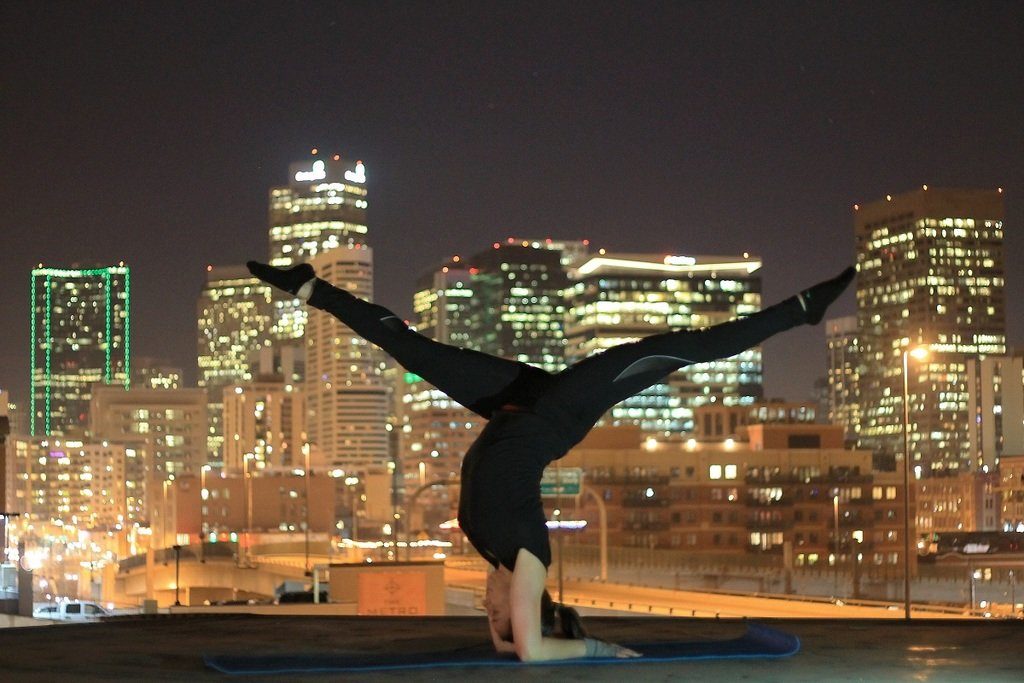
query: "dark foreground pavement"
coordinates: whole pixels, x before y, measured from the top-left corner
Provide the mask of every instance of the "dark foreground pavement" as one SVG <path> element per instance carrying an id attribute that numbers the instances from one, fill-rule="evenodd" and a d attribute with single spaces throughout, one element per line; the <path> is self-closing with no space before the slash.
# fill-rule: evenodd
<path id="1" fill-rule="evenodd" d="M 349 617 L 288 617 L 236 615 L 175 615 L 116 619 L 101 623 L 0 629 L 0 681 L 34 681 L 106 679 L 125 680 L 329 680 L 343 678 L 364 681 L 508 679 L 574 681 L 777 681 L 791 683 L 808 681 L 1024 681 L 1024 621 L 949 621 L 765 620 L 761 622 L 800 636 L 803 650 L 793 657 L 775 660 L 697 661 L 671 664 L 635 663 L 554 667 L 538 664 L 515 669 L 453 668 L 432 670 L 253 678 L 229 677 L 204 668 L 202 654 L 256 654 L 322 652 L 411 652 L 440 651 L 477 646 L 486 641 L 486 621 L 481 617 L 391 618 Z M 735 637 L 745 631 L 743 621 L 669 618 L 589 617 L 586 622 L 593 635 L 615 641 L 645 642 Z"/>

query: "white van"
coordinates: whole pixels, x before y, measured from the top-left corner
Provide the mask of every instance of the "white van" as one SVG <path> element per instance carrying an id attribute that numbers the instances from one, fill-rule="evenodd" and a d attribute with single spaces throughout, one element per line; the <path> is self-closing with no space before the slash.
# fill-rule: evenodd
<path id="1" fill-rule="evenodd" d="M 73 600 L 43 605 L 35 608 L 32 613 L 35 618 L 77 622 L 96 621 L 102 617 L 109 616 L 109 612 L 97 603 L 86 601 Z"/>

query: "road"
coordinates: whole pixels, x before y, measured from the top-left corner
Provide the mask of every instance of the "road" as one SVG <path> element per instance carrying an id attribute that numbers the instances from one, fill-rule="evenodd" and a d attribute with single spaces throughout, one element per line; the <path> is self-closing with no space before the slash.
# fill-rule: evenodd
<path id="1" fill-rule="evenodd" d="M 902 605 L 835 604 L 829 601 L 794 598 L 780 598 L 681 591 L 588 581 L 565 581 L 562 603 L 584 607 L 665 616 L 777 618 L 827 618 L 900 619 L 905 615 Z M 445 578 L 447 585 L 482 592 L 485 584 L 486 570 L 464 567 L 446 567 Z M 912 609 L 912 618 L 971 618 L 961 614 L 922 609 Z M 557 586 L 550 582 L 548 588 L 557 601 Z"/>

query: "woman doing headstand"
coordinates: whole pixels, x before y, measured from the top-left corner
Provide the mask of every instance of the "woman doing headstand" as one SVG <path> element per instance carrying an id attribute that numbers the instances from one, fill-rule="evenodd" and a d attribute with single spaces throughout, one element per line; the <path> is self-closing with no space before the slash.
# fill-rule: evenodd
<path id="1" fill-rule="evenodd" d="M 574 609 L 554 606 L 544 586 L 551 554 L 539 483 L 545 466 L 566 454 L 613 405 L 649 387 L 680 367 L 731 357 L 797 325 L 820 323 L 827 307 L 842 293 L 856 274 L 853 268 L 760 312 L 709 328 L 667 332 L 615 347 L 584 359 L 555 375 L 529 365 L 439 343 L 412 331 L 391 311 L 358 298 L 318 278 L 309 263 L 282 270 L 256 262 L 247 263 L 251 272 L 262 280 L 307 301 L 312 306 L 332 314 L 365 339 L 382 348 L 409 371 L 416 374 L 489 422 L 465 455 L 462 466 L 458 522 L 469 541 L 494 568 L 488 577 L 485 603 L 492 638 L 498 652 L 513 652 L 524 661 L 600 656 L 637 657 L 637 652 L 585 636 Z M 556 612 L 561 622 L 562 638 L 552 637 Z"/>

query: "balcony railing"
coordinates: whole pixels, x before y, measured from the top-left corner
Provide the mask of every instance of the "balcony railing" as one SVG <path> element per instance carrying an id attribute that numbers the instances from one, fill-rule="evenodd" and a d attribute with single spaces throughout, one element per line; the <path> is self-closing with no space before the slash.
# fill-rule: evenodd
<path id="1" fill-rule="evenodd" d="M 639 508 L 644 508 L 667 507 L 671 501 L 663 498 L 650 498 L 639 496 L 622 498 L 622 507 Z"/>
<path id="2" fill-rule="evenodd" d="M 770 507 L 791 506 L 796 502 L 792 497 L 784 496 L 780 499 L 771 499 L 765 500 L 752 495 L 747 495 L 745 499 L 745 505 L 753 507 Z"/>
<path id="3" fill-rule="evenodd" d="M 665 531 L 669 530 L 671 525 L 667 522 L 624 522 L 622 526 L 622 530 L 627 531 Z"/>
<path id="4" fill-rule="evenodd" d="M 791 520 L 780 520 L 766 521 L 747 519 L 746 528 L 750 531 L 775 531 L 786 530 L 792 528 L 793 524 Z"/>
<path id="5" fill-rule="evenodd" d="M 873 475 L 856 473 L 835 473 L 808 477 L 785 473 L 787 474 L 758 475 L 746 476 L 743 480 L 749 485 L 807 484 L 839 485 L 844 484 L 867 484 L 873 482 Z"/>
<path id="6" fill-rule="evenodd" d="M 671 479 L 669 476 L 659 475 L 646 476 L 620 475 L 598 475 L 588 474 L 587 478 L 591 483 L 601 485 L 641 485 L 645 486 L 666 485 L 670 483 Z"/>

